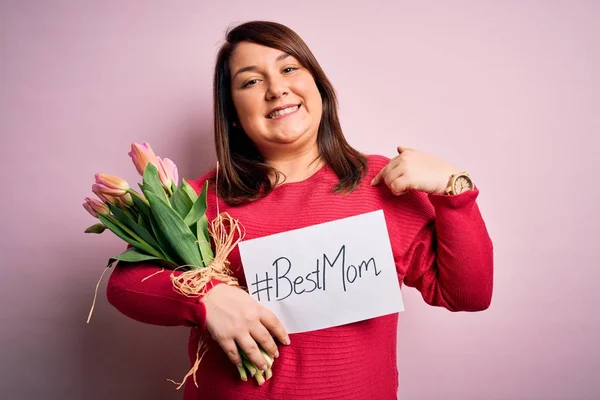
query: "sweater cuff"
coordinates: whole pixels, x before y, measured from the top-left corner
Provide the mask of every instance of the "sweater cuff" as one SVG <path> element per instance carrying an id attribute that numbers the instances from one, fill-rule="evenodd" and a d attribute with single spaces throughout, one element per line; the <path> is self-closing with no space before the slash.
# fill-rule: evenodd
<path id="1" fill-rule="evenodd" d="M 197 324 L 201 330 L 206 330 L 206 307 L 203 301 L 204 297 L 208 294 L 211 289 L 220 284 L 226 283 L 225 282 L 212 278 L 206 285 L 206 290 L 203 296 L 197 298 L 197 302 L 201 310 L 198 316 Z"/>
<path id="2" fill-rule="evenodd" d="M 476 201 L 476 200 L 479 195 L 479 191 L 477 187 L 475 187 L 472 189 L 457 195 L 437 194 L 429 194 L 428 196 L 430 200 L 436 211 L 443 209 L 459 209 L 467 207 L 471 207 Z"/>

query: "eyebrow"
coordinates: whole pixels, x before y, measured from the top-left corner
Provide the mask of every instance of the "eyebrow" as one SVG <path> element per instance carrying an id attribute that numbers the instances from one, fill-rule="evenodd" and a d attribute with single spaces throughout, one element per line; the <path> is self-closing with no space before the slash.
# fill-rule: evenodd
<path id="1" fill-rule="evenodd" d="M 233 75 L 232 80 L 239 74 L 245 72 L 252 71 L 256 71 L 258 66 L 254 65 L 250 65 L 250 66 L 243 67 L 237 70 L 235 74 Z M 277 62 L 281 61 L 291 56 L 289 53 L 285 53 L 280 54 L 276 59 L 276 63 Z"/>

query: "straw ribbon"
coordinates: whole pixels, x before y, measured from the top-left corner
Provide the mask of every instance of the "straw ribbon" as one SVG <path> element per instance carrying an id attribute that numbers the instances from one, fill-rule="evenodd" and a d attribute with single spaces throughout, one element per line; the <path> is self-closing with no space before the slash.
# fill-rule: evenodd
<path id="1" fill-rule="evenodd" d="M 218 215 L 211 223 L 209 229 L 209 233 L 213 240 L 215 245 L 215 257 L 206 267 L 193 269 L 176 276 L 172 272 L 171 277 L 175 291 L 189 297 L 197 297 L 206 293 L 208 284 L 214 279 L 233 286 L 239 286 L 238 280 L 232 275 L 232 271 L 229 268 L 230 263 L 227 258 L 236 245 L 243 239 L 245 233 L 241 224 L 227 213 L 223 212 Z M 177 388 L 177 391 L 182 387 L 189 376 L 193 376 L 194 384 L 198 387 L 196 375 L 201 360 L 208 349 L 205 334 L 201 334 L 198 345 L 196 360 Z"/>
<path id="2" fill-rule="evenodd" d="M 184 272 L 178 276 L 172 273 L 171 278 L 175 291 L 188 297 L 197 297 L 206 293 L 208 284 L 214 279 L 233 286 L 239 286 L 238 281 L 233 275 L 229 267 L 230 263 L 227 258 L 236 245 L 244 238 L 244 231 L 241 224 L 227 213 L 223 212 L 216 217 L 211 223 L 209 229 L 209 233 L 213 240 L 215 245 L 215 255 L 212 261 L 205 268 L 197 268 Z"/>

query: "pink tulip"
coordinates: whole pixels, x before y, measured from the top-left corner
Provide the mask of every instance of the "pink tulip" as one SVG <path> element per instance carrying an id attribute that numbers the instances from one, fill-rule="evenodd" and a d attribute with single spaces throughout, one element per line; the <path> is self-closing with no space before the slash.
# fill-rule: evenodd
<path id="1" fill-rule="evenodd" d="M 110 215 L 110 211 L 107 205 L 100 201 L 92 198 L 86 197 L 83 206 L 92 216 L 97 217 L 99 214 L 107 216 Z"/>
<path id="2" fill-rule="evenodd" d="M 123 179 L 119 177 L 113 175 L 103 174 L 95 174 L 96 187 L 92 186 L 92 190 L 96 194 L 96 190 L 100 193 L 104 195 L 115 196 L 121 196 L 127 193 L 129 186 L 127 182 Z"/>
<path id="3" fill-rule="evenodd" d="M 92 191 L 97 194 L 104 195 L 106 194 L 113 197 L 118 197 L 122 195 L 123 191 L 115 189 L 112 189 L 104 185 L 98 184 L 93 184 L 92 187 Z"/>
<path id="4" fill-rule="evenodd" d="M 178 184 L 178 170 L 176 165 L 173 161 L 168 158 L 161 159 L 160 157 L 157 157 L 158 163 L 158 170 L 159 178 L 163 186 L 170 189 L 172 183 Z"/>
<path id="5" fill-rule="evenodd" d="M 104 202 L 108 204 L 116 205 L 120 205 L 119 198 L 117 197 L 102 193 L 99 189 L 100 185 L 93 185 L 92 187 L 92 191 Z"/>
<path id="6" fill-rule="evenodd" d="M 146 167 L 148 163 L 152 163 L 154 165 L 158 167 L 157 157 L 148 143 L 144 142 L 142 144 L 136 143 L 131 143 L 131 150 L 128 154 L 132 159 L 138 173 L 142 176 Z"/>
<path id="7" fill-rule="evenodd" d="M 90 204 L 89 204 L 86 202 L 85 201 L 82 205 L 92 216 L 97 218 L 98 215 L 97 214 L 93 209 Z"/>

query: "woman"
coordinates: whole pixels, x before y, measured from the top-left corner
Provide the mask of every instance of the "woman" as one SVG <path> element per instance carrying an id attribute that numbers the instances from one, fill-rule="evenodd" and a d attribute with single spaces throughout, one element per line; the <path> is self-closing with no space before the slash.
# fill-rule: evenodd
<path id="1" fill-rule="evenodd" d="M 209 179 L 208 218 L 216 217 L 218 200 L 220 212 L 227 211 L 244 225 L 246 240 L 382 209 L 385 215 L 399 281 L 419 290 L 427 303 L 454 311 L 477 311 L 486 309 L 491 302 L 493 261 L 492 245 L 476 203 L 478 191 L 467 176 L 444 161 L 415 150 L 398 147 L 398 155 L 391 160 L 381 156 L 365 156 L 351 147 L 344 138 L 339 123 L 334 89 L 305 43 L 290 29 L 279 24 L 259 21 L 243 24 L 230 31 L 217 57 L 214 80 L 214 109 L 216 153 L 220 166 L 217 183 L 214 170 L 192 183 L 196 191 Z M 108 283 L 109 302 L 124 314 L 139 321 L 160 325 L 184 325 L 193 327 L 189 344 L 190 359 L 195 362 L 199 331 L 206 330 L 213 338 L 197 372 L 198 388 L 188 379 L 184 399 L 345 399 L 396 399 L 398 384 L 396 358 L 397 314 L 307 333 L 289 335 L 278 319 L 241 289 L 215 282 L 202 298 L 188 298 L 174 292 L 168 274 L 158 274 L 142 283 L 142 279 L 159 270 L 153 265 L 143 265 L 135 268 L 116 267 Z M 238 345 L 260 369 L 266 365 L 258 350 L 257 342 L 276 359 L 273 368 L 274 377 L 261 386 L 241 381 L 234 365 L 241 363 Z M 230 256 L 231 268 L 242 285 L 246 284 L 241 266 L 239 251 L 235 249 Z"/>

